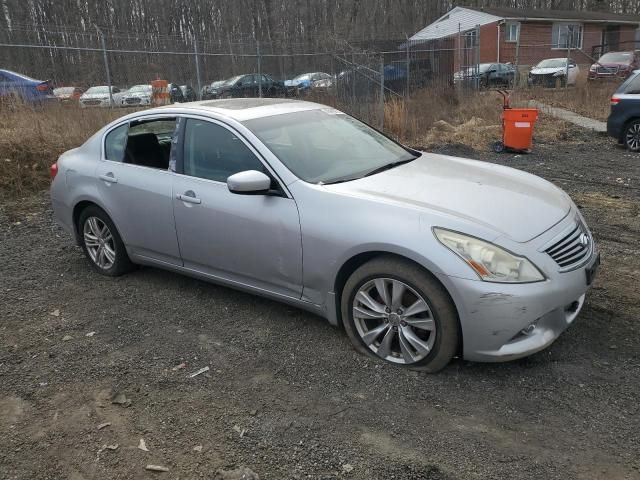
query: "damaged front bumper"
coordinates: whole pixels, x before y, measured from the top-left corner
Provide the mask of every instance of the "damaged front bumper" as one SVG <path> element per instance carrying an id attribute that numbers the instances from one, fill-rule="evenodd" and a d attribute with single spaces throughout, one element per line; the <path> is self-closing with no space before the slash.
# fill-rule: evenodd
<path id="1" fill-rule="evenodd" d="M 584 304 L 586 295 L 600 261 L 599 253 L 594 245 L 588 259 L 578 268 L 567 271 L 545 268 L 547 279 L 541 282 L 520 284 L 493 283 L 447 276 L 443 274 L 437 275 L 451 295 L 458 311 L 463 339 L 463 357 L 470 361 L 501 362 L 522 358 L 547 348 L 574 322 Z"/>

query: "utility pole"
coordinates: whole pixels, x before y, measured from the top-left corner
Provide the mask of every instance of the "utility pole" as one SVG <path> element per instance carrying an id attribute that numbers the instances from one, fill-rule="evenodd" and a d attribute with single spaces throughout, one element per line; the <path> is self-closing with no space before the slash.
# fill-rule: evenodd
<path id="1" fill-rule="evenodd" d="M 410 42 L 409 38 L 405 33 L 406 43 L 406 91 L 405 95 L 408 99 L 408 97 L 410 93 Z"/>
<path id="2" fill-rule="evenodd" d="M 197 80 L 197 85 L 198 91 L 197 96 L 198 100 L 202 100 L 202 88 L 200 72 L 199 60 L 197 42 L 197 40 L 194 36 L 194 42 L 193 40 L 194 48 L 194 57 L 196 70 Z"/>
<path id="3" fill-rule="evenodd" d="M 102 47 L 104 64 L 109 92 L 110 108 L 114 108 L 114 104 L 112 90 L 111 76 L 109 66 L 107 51 L 106 47 L 106 43 L 104 35 L 100 28 L 96 24 L 95 27 L 97 32 L 101 39 L 101 43 Z"/>
<path id="4" fill-rule="evenodd" d="M 567 54 L 565 72 L 565 89 L 568 88 L 569 78 L 569 68 L 571 49 L 572 44 L 574 36 L 574 32 L 572 26 L 568 26 L 567 45 Z"/>
<path id="5" fill-rule="evenodd" d="M 384 55 L 381 55 L 380 62 L 380 84 L 379 115 L 379 127 L 380 131 L 384 131 L 384 125 L 385 103 L 385 87 L 384 64 Z"/>
<path id="6" fill-rule="evenodd" d="M 262 85 L 261 64 L 260 43 L 257 39 L 256 43 L 257 59 L 258 80 L 259 94 L 259 98 L 262 98 Z"/>

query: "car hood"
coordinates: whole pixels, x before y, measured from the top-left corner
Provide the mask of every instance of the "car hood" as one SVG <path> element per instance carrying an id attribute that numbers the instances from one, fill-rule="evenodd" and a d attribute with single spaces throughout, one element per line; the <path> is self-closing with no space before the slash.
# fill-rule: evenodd
<path id="1" fill-rule="evenodd" d="M 552 74 L 560 72 L 566 72 L 566 67 L 548 67 L 546 68 L 533 68 L 530 73 L 534 75 L 543 75 Z"/>
<path id="2" fill-rule="evenodd" d="M 132 98 L 145 97 L 149 97 L 151 96 L 151 92 L 133 92 L 131 93 L 125 93 L 122 95 L 126 98 Z"/>
<path id="3" fill-rule="evenodd" d="M 612 68 L 630 68 L 631 64 L 629 63 L 625 63 L 621 62 L 617 63 L 605 62 L 607 63 L 596 63 L 594 64 L 595 66 Z"/>
<path id="4" fill-rule="evenodd" d="M 352 181 L 326 186 L 331 191 L 376 201 L 435 211 L 460 218 L 494 230 L 497 235 L 505 235 L 517 242 L 526 242 L 540 235 L 564 218 L 571 210 L 572 202 L 566 193 L 539 177 L 514 169 L 484 162 L 428 153 L 424 153 L 420 158 L 414 161 L 371 176 Z"/>

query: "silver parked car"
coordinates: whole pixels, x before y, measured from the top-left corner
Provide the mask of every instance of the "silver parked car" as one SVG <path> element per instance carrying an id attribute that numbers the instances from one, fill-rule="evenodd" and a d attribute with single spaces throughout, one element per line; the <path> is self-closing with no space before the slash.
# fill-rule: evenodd
<path id="1" fill-rule="evenodd" d="M 473 361 L 503 361 L 523 357 L 549 346 L 577 317 L 599 261 L 597 249 L 581 214 L 565 192 L 535 176 L 502 166 L 417 151 L 400 145 L 348 115 L 319 104 L 282 99 L 236 99 L 173 105 L 130 114 L 104 127 L 80 147 L 63 154 L 52 168 L 51 196 L 55 215 L 82 247 L 96 271 L 106 275 L 121 275 L 137 264 L 152 265 L 260 294 L 309 310 L 344 328 L 357 350 L 390 362 L 434 372 L 444 367 L 458 353 Z"/>
<path id="2" fill-rule="evenodd" d="M 90 88 L 80 96 L 79 101 L 80 108 L 103 107 L 120 107 L 123 103 L 123 93 L 118 87 L 111 87 L 111 95 L 109 86 L 95 86 Z"/>

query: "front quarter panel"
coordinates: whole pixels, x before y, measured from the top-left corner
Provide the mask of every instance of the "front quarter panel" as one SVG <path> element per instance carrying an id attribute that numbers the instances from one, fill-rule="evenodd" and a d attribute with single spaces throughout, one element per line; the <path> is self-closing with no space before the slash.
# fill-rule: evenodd
<path id="1" fill-rule="evenodd" d="M 303 243 L 304 299 L 313 303 L 325 305 L 329 309 L 334 307 L 326 299 L 334 293 L 335 280 L 342 266 L 350 259 L 362 253 L 383 252 L 399 255 L 414 261 L 434 274 L 442 273 L 469 279 L 477 279 L 476 274 L 460 259 L 436 239 L 432 231 L 432 226 L 445 226 L 452 229 L 457 229 L 491 240 L 497 237 L 495 233 L 483 227 L 450 217 L 442 212 L 427 213 L 420 209 L 379 202 L 334 192 L 320 185 L 314 185 L 299 181 L 289 186 L 299 208 Z"/>

